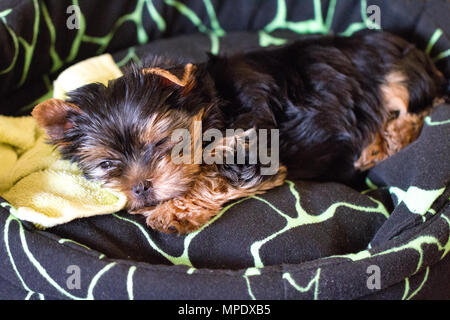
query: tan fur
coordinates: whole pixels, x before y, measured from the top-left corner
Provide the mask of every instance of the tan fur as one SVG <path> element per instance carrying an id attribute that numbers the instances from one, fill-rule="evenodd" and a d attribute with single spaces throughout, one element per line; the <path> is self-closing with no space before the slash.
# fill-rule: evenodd
<path id="1" fill-rule="evenodd" d="M 169 138 L 167 142 L 170 142 L 170 136 L 174 130 L 178 128 L 182 128 L 186 127 L 190 125 L 190 119 L 186 117 L 184 113 L 176 110 L 169 110 L 162 114 L 153 114 L 146 124 L 146 129 L 141 131 L 140 138 L 141 143 L 157 143 L 163 139 Z"/>
<path id="2" fill-rule="evenodd" d="M 48 134 L 51 139 L 56 140 L 63 138 L 64 131 L 70 128 L 72 124 L 68 122 L 66 118 L 67 114 L 70 110 L 74 110 L 80 113 L 83 112 L 76 105 L 57 99 L 49 99 L 39 104 L 33 109 L 32 114 L 33 117 L 36 121 L 39 127 L 45 128 Z"/>
<path id="3" fill-rule="evenodd" d="M 362 170 L 368 169 L 396 153 L 417 139 L 423 126 L 424 118 L 429 112 L 428 110 L 418 114 L 408 113 L 399 115 L 399 117 L 386 122 L 381 132 L 377 133 L 372 143 L 364 149 L 359 159 L 355 164 L 355 167 Z"/>
<path id="4" fill-rule="evenodd" d="M 383 105 L 385 109 L 388 113 L 393 112 L 399 112 L 400 115 L 406 114 L 408 112 L 409 98 L 409 94 L 408 90 L 406 86 L 406 77 L 399 71 L 393 71 L 386 76 L 384 84 L 380 88 L 381 94 L 382 92 Z"/>
<path id="5" fill-rule="evenodd" d="M 164 69 L 158 67 L 150 68 L 146 68 L 142 70 L 143 75 L 144 74 L 155 74 L 160 76 L 184 88 L 187 84 L 188 86 L 189 81 L 192 77 L 191 78 L 192 73 L 195 69 L 194 65 L 190 63 L 188 63 L 185 67 L 185 68 L 182 80 L 175 75 Z"/>
<path id="6" fill-rule="evenodd" d="M 393 71 L 387 75 L 383 85 L 380 88 L 383 104 L 386 114 L 386 119 L 384 124 L 380 131 L 374 135 L 372 142 L 363 150 L 360 157 L 355 163 L 355 167 L 361 170 L 369 169 L 385 159 L 399 151 L 415 140 L 419 135 L 423 124 L 424 116 L 428 111 L 418 114 L 408 113 L 409 97 L 409 93 L 406 85 L 407 77 L 398 71 Z M 397 118 L 391 118 L 394 113 L 398 113 Z"/>
<path id="7" fill-rule="evenodd" d="M 176 164 L 171 161 L 170 157 L 166 157 L 159 160 L 155 167 L 154 171 L 151 175 L 154 188 L 153 191 L 157 199 L 162 200 L 166 200 L 176 195 L 186 193 L 197 178 L 200 168 L 199 164 L 188 163 L 190 164 Z"/>
<path id="8" fill-rule="evenodd" d="M 256 181 L 237 187 L 229 184 L 226 179 L 218 173 L 216 166 L 212 165 L 202 167 L 202 171 L 197 177 L 191 190 L 182 196 L 164 202 L 155 207 L 143 208 L 132 213 L 144 214 L 147 218 L 147 224 L 153 228 L 167 233 L 176 232 L 183 234 L 191 232 L 197 229 L 206 223 L 209 219 L 217 214 L 225 203 L 231 200 L 251 195 L 262 193 L 283 184 L 286 174 L 286 168 L 281 166 L 277 174 L 262 182 Z"/>

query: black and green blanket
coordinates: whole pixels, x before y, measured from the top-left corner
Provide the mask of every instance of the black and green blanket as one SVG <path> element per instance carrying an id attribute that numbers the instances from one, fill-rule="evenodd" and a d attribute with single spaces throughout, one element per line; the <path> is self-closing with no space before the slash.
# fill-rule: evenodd
<path id="1" fill-rule="evenodd" d="M 260 196 L 245 198 L 228 204 L 205 230 L 185 236 L 166 235 L 148 229 L 143 218 L 122 212 L 78 220 L 42 231 L 14 216 L 15 209 L 0 198 L 0 298 L 5 299 L 413 299 L 450 298 L 450 106 L 442 103 L 427 118 L 419 139 L 396 155 L 381 163 L 370 171 L 365 192 L 358 192 L 338 183 L 317 183 L 288 180 L 285 185 Z M 348 36 L 366 27 L 376 27 L 374 16 L 379 13 L 381 28 L 405 37 L 429 53 L 446 77 L 450 77 L 450 3 L 445 0 L 388 1 L 354 0 L 247 0 L 156 0 L 112 1 L 90 0 L 3 0 L 0 5 L 0 115 L 27 115 L 36 103 L 52 96 L 52 82 L 64 68 L 80 60 L 109 51 L 120 68 L 145 56 L 158 54 L 183 58 L 197 62 L 206 59 L 206 52 L 225 54 L 285 43 L 312 34 L 340 33 Z M 79 284 L 72 276 L 79 271 Z"/>

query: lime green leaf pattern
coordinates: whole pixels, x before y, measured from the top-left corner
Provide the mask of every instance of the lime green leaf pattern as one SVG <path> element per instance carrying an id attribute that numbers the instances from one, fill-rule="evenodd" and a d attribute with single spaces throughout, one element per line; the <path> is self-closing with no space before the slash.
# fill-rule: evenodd
<path id="1" fill-rule="evenodd" d="M 14 49 L 14 53 L 13 58 L 9 66 L 3 70 L 0 70 L 0 75 L 10 72 L 14 67 L 17 61 L 17 59 L 19 52 L 19 41 L 17 36 L 15 33 L 8 25 L 5 18 L 12 10 L 11 8 L 0 13 L 0 18 L 11 37 L 13 41 Z"/>
<path id="2" fill-rule="evenodd" d="M 210 37 L 211 43 L 211 48 L 210 50 L 212 54 L 218 54 L 219 50 L 219 37 L 225 36 L 225 31 L 221 28 L 216 16 L 215 11 L 210 1 L 211 0 L 203 0 L 211 23 L 211 28 L 208 28 L 201 20 L 196 13 L 180 1 L 172 0 L 165 0 L 166 4 L 175 8 L 183 15 L 187 18 L 197 27 L 199 31 L 206 34 Z"/>
<path id="3" fill-rule="evenodd" d="M 46 24 L 50 33 L 50 57 L 51 57 L 53 61 L 53 65 L 50 71 L 50 73 L 52 73 L 58 70 L 62 67 L 63 63 L 63 62 L 56 51 L 55 46 L 56 37 L 56 33 L 55 28 L 49 15 L 48 10 L 44 2 L 41 2 L 40 4 L 43 16 Z"/>
<path id="4" fill-rule="evenodd" d="M 22 76 L 19 81 L 18 86 L 19 87 L 24 83 L 27 77 L 34 52 L 36 46 L 38 35 L 40 19 L 39 5 L 37 0 L 33 0 L 33 3 L 35 12 L 35 16 L 33 26 L 33 34 L 31 42 L 27 42 L 24 38 L 18 37 L 20 43 L 23 47 L 25 51 L 23 71 Z"/>
<path id="5" fill-rule="evenodd" d="M 441 244 L 437 238 L 433 236 L 424 235 L 416 238 L 400 246 L 391 248 L 387 250 L 372 254 L 370 250 L 361 251 L 355 254 L 338 255 L 329 257 L 327 258 L 345 258 L 349 259 L 353 261 L 359 261 L 364 259 L 376 257 L 398 252 L 400 252 L 406 249 L 413 250 L 417 253 L 419 258 L 417 263 L 415 272 L 417 273 L 421 268 L 423 264 L 424 251 L 423 246 L 426 245 L 434 245 L 439 251 L 443 251 L 440 258 L 441 260 L 447 255 L 450 250 L 450 236 L 445 244 Z M 447 223 L 449 227 L 449 233 L 450 231 L 450 220 L 445 216 L 441 216 Z"/>
<path id="6" fill-rule="evenodd" d="M 410 300 L 415 296 L 418 294 L 425 284 L 428 279 L 429 272 L 430 268 L 428 267 L 427 266 L 424 277 L 421 283 L 416 290 L 415 290 L 411 293 L 409 293 L 410 289 L 409 278 L 406 278 L 405 281 L 405 288 L 404 293 L 402 297 L 402 300 Z"/>
<path id="7" fill-rule="evenodd" d="M 15 264 L 13 256 L 10 250 L 9 241 L 9 231 L 10 223 L 13 221 L 17 222 L 19 226 L 21 243 L 24 251 L 29 260 L 43 278 L 51 285 L 62 295 L 68 298 L 76 300 L 93 300 L 94 298 L 93 292 L 95 287 L 102 276 L 109 270 L 117 264 L 114 262 L 110 263 L 100 270 L 97 273 L 92 279 L 88 287 L 87 297 L 82 297 L 76 296 L 65 289 L 52 278 L 44 267 L 40 263 L 29 249 L 25 236 L 24 228 L 20 220 L 16 219 L 12 212 L 6 221 L 4 229 L 4 239 L 6 248 L 12 265 L 25 290 L 31 293 L 36 293 L 27 286 L 22 277 Z M 10 209 L 13 213 L 15 209 L 11 208 Z"/>
<path id="8" fill-rule="evenodd" d="M 138 63 L 140 62 L 140 58 L 136 55 L 135 48 L 136 47 L 130 47 L 128 50 L 127 55 L 121 60 L 116 63 L 118 67 L 122 67 L 131 61 Z"/>
<path id="9" fill-rule="evenodd" d="M 433 121 L 430 116 L 427 116 L 424 120 L 427 125 L 432 126 L 438 126 L 443 125 L 450 124 L 450 119 L 442 121 Z"/>
<path id="10" fill-rule="evenodd" d="M 313 287 L 314 289 L 314 300 L 318 300 L 319 291 L 319 287 L 320 273 L 321 269 L 319 268 L 318 268 L 315 275 L 307 285 L 303 287 L 297 284 L 293 278 L 292 278 L 290 273 L 284 273 L 283 275 L 283 279 L 284 279 L 290 283 L 296 290 L 301 292 L 304 293 L 310 291 Z"/>
<path id="11" fill-rule="evenodd" d="M 206 224 L 196 231 L 186 236 L 184 240 L 184 248 L 183 253 L 179 256 L 173 256 L 165 252 L 157 246 L 155 242 L 151 238 L 145 228 L 136 222 L 130 219 L 122 217 L 116 214 L 113 215 L 119 219 L 130 223 L 136 226 L 139 230 L 145 237 L 152 248 L 158 252 L 174 265 L 182 264 L 191 267 L 193 267 L 189 257 L 189 248 L 190 244 L 195 237 L 203 230 L 213 223 L 218 219 L 227 211 L 232 207 L 250 198 L 244 198 L 239 200 L 228 205 L 224 208 L 213 218 Z"/>
<path id="12" fill-rule="evenodd" d="M 405 191 L 397 187 L 392 187 L 388 190 L 397 197 L 397 206 L 402 202 L 407 206 L 409 211 L 416 214 L 423 215 L 427 212 L 436 199 L 445 191 L 445 187 L 439 189 L 433 190 L 425 190 L 414 186 L 410 186 L 407 191 Z"/>
<path id="13" fill-rule="evenodd" d="M 297 216 L 293 218 L 279 210 L 266 200 L 256 196 L 251 197 L 265 203 L 286 220 L 286 224 L 282 229 L 251 245 L 251 252 L 254 259 L 254 263 L 255 267 L 263 267 L 264 265 L 259 254 L 261 247 L 278 236 L 294 228 L 305 225 L 320 223 L 330 219 L 335 215 L 336 211 L 339 207 L 346 207 L 358 211 L 371 212 L 380 214 L 387 218 L 390 216 L 383 204 L 375 199 L 371 198 L 377 206 L 375 207 L 370 207 L 360 206 L 346 202 L 337 202 L 333 204 L 320 214 L 316 215 L 309 214 L 307 211 L 302 208 L 300 201 L 300 196 L 298 192 L 295 188 L 295 184 L 291 181 L 286 181 L 289 185 L 290 191 L 296 200 L 295 207 L 297 212 Z"/>

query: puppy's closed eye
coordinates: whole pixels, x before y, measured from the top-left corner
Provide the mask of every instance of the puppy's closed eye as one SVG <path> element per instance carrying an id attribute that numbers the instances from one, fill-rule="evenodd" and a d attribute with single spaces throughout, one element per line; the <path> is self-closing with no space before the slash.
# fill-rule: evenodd
<path id="1" fill-rule="evenodd" d="M 156 148 L 160 147 L 165 144 L 168 140 L 167 136 L 166 138 L 164 138 L 155 143 L 154 146 Z"/>

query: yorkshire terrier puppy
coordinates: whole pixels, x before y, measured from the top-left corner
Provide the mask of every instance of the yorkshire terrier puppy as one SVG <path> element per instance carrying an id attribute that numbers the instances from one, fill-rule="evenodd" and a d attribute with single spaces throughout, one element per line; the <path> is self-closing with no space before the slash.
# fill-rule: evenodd
<path id="1" fill-rule="evenodd" d="M 403 39 L 384 32 L 365 32 L 349 37 L 330 36 L 299 41 L 281 48 L 261 50 L 227 57 L 209 57 L 208 62 L 197 64 L 175 64 L 159 59 L 148 65 L 130 67 L 121 78 L 109 82 L 108 87 L 94 82 L 71 92 L 67 101 L 51 99 L 36 106 L 32 114 L 40 126 L 46 129 L 51 143 L 58 147 L 63 158 L 77 162 L 88 178 L 100 180 L 107 186 L 123 191 L 127 195 L 129 212 L 145 215 L 148 226 L 164 232 L 188 233 L 202 226 L 230 200 L 263 192 L 282 184 L 288 171 L 291 178 L 354 183 L 363 171 L 396 152 L 416 138 L 420 131 L 424 109 L 431 105 L 434 98 L 445 94 L 445 79 L 425 54 Z M 279 137 L 277 149 L 268 153 L 279 153 L 281 165 L 270 175 L 260 173 L 268 165 L 261 161 L 251 162 L 249 147 L 245 144 L 245 163 L 206 163 L 191 161 L 181 163 L 173 161 L 174 149 L 178 141 L 173 139 L 176 130 L 183 129 L 195 136 L 199 121 L 203 130 L 216 129 L 224 133 L 228 129 L 243 129 L 245 136 L 250 130 L 277 129 Z M 228 150 L 236 137 L 221 140 L 212 151 L 218 154 Z M 195 153 L 194 141 L 188 148 Z M 200 143 L 199 148 L 205 148 L 205 143 Z"/>

